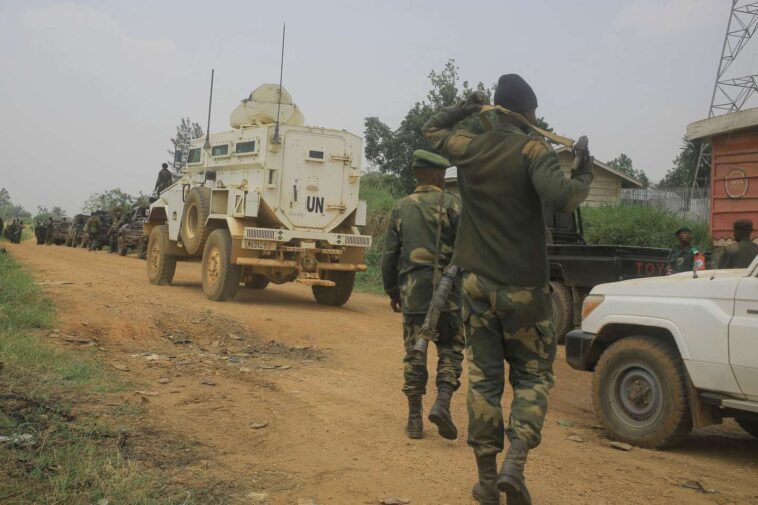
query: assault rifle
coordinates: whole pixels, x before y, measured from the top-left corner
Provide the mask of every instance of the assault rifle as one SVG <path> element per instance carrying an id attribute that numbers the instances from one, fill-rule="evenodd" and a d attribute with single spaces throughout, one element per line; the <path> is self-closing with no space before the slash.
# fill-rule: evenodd
<path id="1" fill-rule="evenodd" d="M 412 351 L 425 356 L 427 352 L 429 341 L 437 342 L 438 337 L 437 325 L 441 314 L 444 310 L 454 285 L 454 280 L 458 276 L 460 269 L 455 265 L 450 264 L 446 267 L 441 276 L 441 278 L 432 296 L 426 316 Z"/>

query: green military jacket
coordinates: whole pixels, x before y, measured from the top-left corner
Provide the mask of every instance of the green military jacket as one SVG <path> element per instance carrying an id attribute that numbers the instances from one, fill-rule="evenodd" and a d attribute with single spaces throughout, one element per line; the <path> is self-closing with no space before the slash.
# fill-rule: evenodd
<path id="1" fill-rule="evenodd" d="M 569 179 L 564 176 L 557 155 L 546 142 L 531 137 L 507 118 L 501 116 L 493 129 L 483 134 L 476 134 L 463 129 L 452 130 L 453 126 L 465 117 L 460 104 L 442 110 L 424 125 L 423 133 L 432 146 L 443 153 L 457 167 L 459 187 L 463 203 L 463 210 L 455 246 L 454 263 L 463 269 L 488 278 L 500 284 L 527 287 L 545 286 L 549 278 L 543 209 L 571 212 L 587 197 L 593 176 L 591 172 L 576 174 Z"/>
<path id="2" fill-rule="evenodd" d="M 423 185 L 416 188 L 412 194 L 398 201 L 389 214 L 382 261 L 382 274 L 385 291 L 392 298 L 400 298 L 403 314 L 423 314 L 427 312 L 432 295 L 436 275 L 438 279 L 442 271 L 451 262 L 461 208 L 461 201 L 454 195 L 443 191 L 435 186 Z M 447 310 L 458 310 L 460 306 L 460 282 L 456 282 L 455 287 L 448 301 Z M 437 254 L 439 270 L 434 274 L 436 240 L 439 219 L 441 223 L 440 244 Z"/>
<path id="3" fill-rule="evenodd" d="M 745 268 L 749 266 L 758 253 L 758 245 L 749 240 L 742 240 L 738 242 L 727 246 L 723 254 L 719 260 L 718 268 L 725 269 Z"/>
<path id="4" fill-rule="evenodd" d="M 678 272 L 693 271 L 694 267 L 694 257 L 698 250 L 691 246 L 683 248 L 673 249 L 669 256 L 668 262 L 673 272 Z"/>

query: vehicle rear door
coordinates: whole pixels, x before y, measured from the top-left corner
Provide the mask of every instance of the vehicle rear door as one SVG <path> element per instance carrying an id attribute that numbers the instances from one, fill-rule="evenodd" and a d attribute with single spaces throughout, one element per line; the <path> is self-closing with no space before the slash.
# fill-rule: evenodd
<path id="1" fill-rule="evenodd" d="M 742 278 L 738 284 L 735 297 L 734 314 L 729 327 L 730 342 L 729 349 L 731 366 L 742 392 L 746 395 L 758 399 L 758 272 L 753 271 L 752 275 Z"/>

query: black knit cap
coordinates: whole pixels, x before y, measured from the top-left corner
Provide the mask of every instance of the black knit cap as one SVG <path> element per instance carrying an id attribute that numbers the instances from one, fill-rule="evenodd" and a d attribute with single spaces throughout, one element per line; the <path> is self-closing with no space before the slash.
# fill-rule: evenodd
<path id="1" fill-rule="evenodd" d="M 494 96 L 494 103 L 514 112 L 522 112 L 536 109 L 538 105 L 537 98 L 534 92 L 530 86 L 522 77 L 517 74 L 508 74 L 500 76 Z"/>

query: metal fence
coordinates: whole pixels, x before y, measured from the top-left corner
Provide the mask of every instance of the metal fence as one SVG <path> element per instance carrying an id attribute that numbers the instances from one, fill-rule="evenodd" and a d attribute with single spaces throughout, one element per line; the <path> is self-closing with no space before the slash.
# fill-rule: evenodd
<path id="1" fill-rule="evenodd" d="M 688 187 L 678 188 L 644 189 L 622 189 L 619 204 L 623 207 L 649 207 L 668 211 L 693 220 L 707 222 L 709 218 L 710 208 L 710 188 L 700 188 L 692 189 Z"/>

